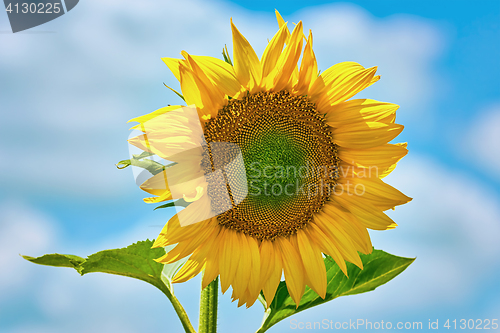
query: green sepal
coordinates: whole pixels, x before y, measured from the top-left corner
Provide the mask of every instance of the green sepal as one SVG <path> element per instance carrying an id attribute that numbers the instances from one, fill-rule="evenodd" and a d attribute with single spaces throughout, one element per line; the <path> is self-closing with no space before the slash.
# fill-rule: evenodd
<path id="1" fill-rule="evenodd" d="M 190 203 L 191 202 L 186 202 L 183 198 L 175 201 L 172 201 L 168 203 L 161 205 L 155 208 L 154 209 L 154 210 L 158 209 L 171 207 L 178 206 L 187 207 Z"/>
<path id="2" fill-rule="evenodd" d="M 225 62 L 231 65 L 232 67 L 233 65 L 233 64 L 231 60 L 228 52 L 227 45 L 225 45 L 225 47 L 223 49 L 222 54 Z"/>
<path id="3" fill-rule="evenodd" d="M 132 155 L 132 158 L 127 160 L 123 160 L 117 163 L 116 165 L 118 169 L 123 169 L 128 167 L 132 165 L 138 167 L 145 169 L 153 175 L 155 175 L 163 171 L 167 168 L 177 163 L 171 163 L 165 166 L 158 162 L 151 159 L 144 159 L 155 154 L 148 152 L 144 152 L 138 155 Z"/>
<path id="4" fill-rule="evenodd" d="M 164 83 L 163 83 L 165 87 L 166 87 L 176 94 L 179 97 L 185 102 L 185 99 L 182 94 L 177 91 L 174 89 L 170 87 Z"/>

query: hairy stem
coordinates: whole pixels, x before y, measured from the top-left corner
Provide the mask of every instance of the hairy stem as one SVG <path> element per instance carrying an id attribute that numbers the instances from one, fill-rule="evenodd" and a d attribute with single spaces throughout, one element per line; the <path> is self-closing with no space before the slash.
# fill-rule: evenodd
<path id="1" fill-rule="evenodd" d="M 162 283 L 157 285 L 157 286 L 168 298 L 171 302 L 181 322 L 186 333 L 196 333 L 191 323 L 185 310 L 179 301 L 175 296 L 165 284 Z"/>
<path id="2" fill-rule="evenodd" d="M 201 291 L 200 304 L 199 332 L 200 333 L 217 333 L 217 319 L 218 297 L 218 277 L 209 284 L 206 288 Z"/>

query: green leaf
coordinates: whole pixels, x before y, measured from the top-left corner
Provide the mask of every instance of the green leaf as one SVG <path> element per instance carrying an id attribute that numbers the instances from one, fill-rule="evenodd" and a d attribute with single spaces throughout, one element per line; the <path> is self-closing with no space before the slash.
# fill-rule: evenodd
<path id="1" fill-rule="evenodd" d="M 108 250 L 101 251 L 91 255 L 85 259 L 74 255 L 52 254 L 47 254 L 40 257 L 36 257 L 23 256 L 23 258 L 37 264 L 54 266 L 59 267 L 70 267 L 75 269 L 80 275 L 84 275 L 88 273 L 98 272 L 126 276 L 134 278 L 150 283 L 159 289 L 168 297 L 181 321 L 186 332 L 195 332 L 184 309 L 174 294 L 171 282 L 172 277 L 182 264 L 176 263 L 169 265 L 163 265 L 153 260 L 165 255 L 165 249 L 161 248 L 151 248 L 154 241 L 147 240 L 135 243 L 125 248 Z M 162 271 L 168 272 L 162 276 Z"/>
<path id="2" fill-rule="evenodd" d="M 81 263 L 85 262 L 85 259 L 77 256 L 72 255 L 56 254 L 49 254 L 36 258 L 27 256 L 21 256 L 26 260 L 42 265 L 56 266 L 61 267 L 69 267 L 77 269 Z"/>
<path id="3" fill-rule="evenodd" d="M 415 259 L 395 256 L 380 250 L 374 250 L 370 255 L 360 255 L 364 268 L 361 270 L 353 264 L 347 262 L 347 270 L 349 278 L 346 277 L 331 257 L 327 256 L 324 260 L 327 272 L 327 291 L 325 299 L 320 298 L 311 288 L 307 287 L 298 307 L 297 307 L 288 293 L 287 287 L 284 281 L 280 282 L 275 296 L 270 306 L 266 311 L 262 325 L 257 332 L 261 333 L 266 331 L 272 326 L 278 322 L 294 314 L 327 302 L 341 296 L 353 295 L 370 291 L 389 281 L 406 269 Z"/>
<path id="4" fill-rule="evenodd" d="M 136 166 L 148 170 L 153 176 L 161 172 L 167 168 L 177 163 L 171 163 L 165 166 L 160 163 L 155 161 L 151 159 L 144 159 L 155 154 L 148 152 L 144 152 L 139 155 L 132 155 L 132 159 L 127 160 L 123 160 L 117 163 L 116 165 L 118 169 L 123 169 L 129 166 Z"/>

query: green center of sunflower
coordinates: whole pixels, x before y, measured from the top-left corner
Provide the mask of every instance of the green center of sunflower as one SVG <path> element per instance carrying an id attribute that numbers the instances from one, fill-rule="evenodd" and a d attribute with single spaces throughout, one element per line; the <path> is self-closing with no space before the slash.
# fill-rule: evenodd
<path id="1" fill-rule="evenodd" d="M 330 195 L 336 182 L 338 165 L 337 147 L 334 143 L 330 132 L 321 115 L 318 114 L 313 104 L 305 96 L 295 96 L 286 91 L 276 92 L 265 92 L 249 95 L 240 100 L 231 99 L 227 106 L 219 111 L 217 116 L 206 123 L 205 136 L 208 143 L 221 142 L 235 143 L 241 151 L 245 169 L 248 193 L 242 201 L 237 203 L 228 185 L 232 205 L 217 216 L 219 225 L 242 232 L 259 240 L 266 239 L 273 240 L 277 237 L 292 235 L 305 226 L 311 219 L 313 213 L 319 211 Z M 214 210 L 220 211 L 220 203 L 215 194 L 221 186 L 221 179 L 209 180 L 208 191 Z M 212 164 L 209 169 L 214 169 Z"/>

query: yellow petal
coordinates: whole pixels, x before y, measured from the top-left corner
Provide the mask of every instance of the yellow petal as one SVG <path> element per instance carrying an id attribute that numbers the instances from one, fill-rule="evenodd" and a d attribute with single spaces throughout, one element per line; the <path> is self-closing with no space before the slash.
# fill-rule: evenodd
<path id="1" fill-rule="evenodd" d="M 189 66 L 182 63 L 180 67 L 181 89 L 185 100 L 188 106 L 195 105 L 199 111 L 201 119 L 209 119 L 216 116 L 218 110 L 224 102 L 223 98 L 221 98 L 220 92 L 218 92 L 211 86 L 206 86 L 203 82 L 193 71 Z"/>
<path id="2" fill-rule="evenodd" d="M 207 96 L 202 95 L 202 98 L 205 102 L 209 100 L 210 108 L 218 110 L 225 102 L 224 93 L 220 90 L 218 86 L 213 83 L 194 59 L 187 52 L 183 51 L 181 53 L 186 59 L 195 76 L 195 80 L 197 83 L 198 87 L 203 86 L 205 91 L 207 91 Z M 216 110 L 213 110 L 212 115 L 215 115 Z"/>
<path id="3" fill-rule="evenodd" d="M 199 200 L 205 191 L 205 185 L 202 171 L 200 165 L 192 164 L 186 164 L 185 168 L 182 164 L 177 164 L 153 176 L 140 185 L 141 189 L 151 194 L 159 196 L 160 197 L 145 198 L 144 201 L 148 203 L 153 203 L 182 198 L 189 202 Z M 173 185 L 172 189 L 169 185 L 169 182 Z"/>
<path id="4" fill-rule="evenodd" d="M 240 232 L 236 232 L 237 245 L 240 251 L 240 259 L 238 263 L 238 267 L 232 285 L 233 291 L 237 298 L 241 298 L 247 289 L 252 269 L 252 256 L 249 247 L 247 236 Z M 259 264 L 259 270 L 260 268 L 260 262 Z"/>
<path id="5" fill-rule="evenodd" d="M 227 238 L 228 229 L 224 228 L 221 228 L 218 238 L 219 245 L 220 251 L 218 251 L 218 258 L 220 279 L 223 294 L 229 287 L 230 283 L 228 282 L 229 264 L 228 262 L 225 262 L 227 250 L 228 250 L 228 236 Z M 222 286 L 226 286 L 225 290 Z"/>
<path id="6" fill-rule="evenodd" d="M 165 58 L 161 58 L 162 60 L 168 67 L 174 75 L 179 82 L 180 82 L 180 68 L 179 70 L 180 64 L 183 60 L 179 59 L 171 58 L 163 57 Z"/>
<path id="7" fill-rule="evenodd" d="M 332 66 L 323 72 L 321 74 L 315 81 L 311 87 L 309 93 L 309 97 L 312 102 L 316 103 L 322 96 L 326 94 L 331 87 L 337 85 L 348 77 L 354 75 L 363 71 L 365 69 L 361 65 L 355 62 L 342 62 Z"/>
<path id="8" fill-rule="evenodd" d="M 223 239 L 223 251 L 220 251 L 219 256 L 220 275 L 221 281 L 221 289 L 224 294 L 233 282 L 238 268 L 238 263 L 240 259 L 240 250 L 238 246 L 238 241 L 237 236 L 235 231 L 231 230 L 226 230 L 225 235 L 220 239 Z"/>
<path id="9" fill-rule="evenodd" d="M 351 239 L 351 240 L 356 247 L 356 250 L 366 254 L 372 253 L 372 246 L 371 242 L 370 237 L 366 228 L 349 212 L 333 201 L 329 201 L 323 206 L 323 211 L 331 217 L 333 218 L 332 223 L 334 223 L 346 233 Z"/>
<path id="10" fill-rule="evenodd" d="M 280 28 L 287 24 L 286 23 L 280 14 L 276 9 L 275 11 L 277 20 Z M 291 75 L 291 82 L 296 82 L 298 79 L 299 74 L 298 72 L 298 68 L 296 65 Z M 285 43 L 286 45 L 290 44 L 291 35 L 287 27 L 286 26 L 285 32 L 287 36 Z M 267 84 L 266 87 L 268 87 Z"/>
<path id="11" fill-rule="evenodd" d="M 179 199 L 184 198 L 186 201 L 191 202 L 198 200 L 206 191 L 206 185 L 203 172 L 199 164 L 185 164 L 184 163 L 175 165 L 153 176 L 140 185 L 141 189 L 151 194 L 161 196 L 159 197 L 147 198 L 143 200 L 148 203 L 152 203 L 161 202 L 167 200 Z"/>
<path id="12" fill-rule="evenodd" d="M 268 280 L 272 273 L 275 259 L 274 253 L 273 242 L 263 239 L 260 243 L 259 249 L 260 253 L 260 258 L 261 266 L 260 270 L 261 278 L 264 281 Z"/>
<path id="13" fill-rule="evenodd" d="M 251 294 L 250 290 L 247 289 L 246 294 L 246 308 L 250 308 L 255 302 L 260 294 L 260 293 L 255 294 Z"/>
<path id="14" fill-rule="evenodd" d="M 274 258 L 275 256 L 274 266 L 271 267 L 271 274 L 265 282 L 263 286 L 263 292 L 266 299 L 267 306 L 268 308 L 273 300 L 281 279 L 283 268 L 281 255 L 279 250 L 274 250 Z"/>
<path id="15" fill-rule="evenodd" d="M 389 142 L 401 133 L 404 127 L 403 125 L 395 124 L 388 124 L 377 122 L 368 122 L 364 123 L 360 123 L 349 126 L 345 126 L 332 130 L 333 137 L 335 143 L 342 147 L 357 149 L 365 149 L 383 145 Z"/>
<path id="16" fill-rule="evenodd" d="M 402 157 L 396 160 L 393 164 L 386 168 L 381 168 L 380 171 L 379 178 L 381 178 L 381 179 L 389 175 L 395 168 L 397 164 Z M 407 151 L 407 143 L 396 143 L 395 146 L 402 148 Z"/>
<path id="17" fill-rule="evenodd" d="M 352 97 L 356 94 L 372 84 L 372 81 L 377 69 L 376 67 L 356 71 L 347 75 L 343 73 L 336 77 L 332 77 L 332 82 L 325 87 L 325 94 L 321 96 L 316 103 L 317 110 L 321 112 L 324 110 L 327 111 L 329 107 L 342 102 Z"/>
<path id="18" fill-rule="evenodd" d="M 194 78 L 194 74 L 190 68 L 185 66 L 180 66 L 180 77 L 181 89 L 185 100 L 188 106 L 191 105 L 195 105 L 200 109 L 204 108 L 203 100 L 202 99 L 200 90 L 199 90 Z"/>
<path id="19" fill-rule="evenodd" d="M 262 290 L 266 299 L 267 307 L 271 304 L 280 281 L 282 274 L 282 267 L 281 260 L 280 251 L 276 249 L 276 243 L 266 240 L 262 240 L 260 248 L 261 258 L 261 279 L 264 281 Z"/>
<path id="20" fill-rule="evenodd" d="M 180 283 L 185 282 L 197 275 L 203 269 L 204 263 L 205 262 L 201 262 L 190 260 L 188 260 L 176 274 L 172 279 L 172 283 Z"/>
<path id="21" fill-rule="evenodd" d="M 169 160 L 169 158 L 176 154 L 187 150 L 191 148 L 199 147 L 199 143 L 191 139 L 194 139 L 189 135 L 167 136 L 158 132 L 152 132 L 141 135 L 129 139 L 128 142 L 132 145 L 144 151 L 150 152 L 164 159 Z"/>
<path id="22" fill-rule="evenodd" d="M 212 244 L 209 249 L 206 245 L 205 247 L 210 251 L 206 255 L 206 259 L 205 270 L 203 275 L 202 284 L 202 289 L 208 286 L 219 274 L 219 259 L 220 243 L 221 245 L 220 239 L 222 231 L 219 226 L 215 236 L 213 236 L 214 240 Z"/>
<path id="23" fill-rule="evenodd" d="M 316 79 L 318 75 L 318 69 L 315 55 L 312 46 L 313 42 L 312 33 L 310 29 L 309 35 L 304 51 L 303 58 L 302 58 L 298 82 L 295 88 L 297 94 L 302 95 L 307 95 L 311 85 L 313 84 Z"/>
<path id="24" fill-rule="evenodd" d="M 284 25 L 286 24 L 286 23 L 278 11 L 279 10 L 275 10 L 275 14 L 277 19 L 278 24 L 280 28 Z M 289 31 L 288 30 L 288 35 L 290 35 Z"/>
<path id="25" fill-rule="evenodd" d="M 377 177 L 382 179 L 395 169 L 397 164 L 396 162 L 392 164 L 388 161 L 384 161 L 379 164 L 367 167 L 356 165 L 356 162 L 346 163 L 345 161 L 341 160 L 339 164 L 340 174 L 345 173 L 343 174 L 361 175 L 361 177 Z"/>
<path id="26" fill-rule="evenodd" d="M 286 282 L 288 291 L 296 305 L 297 308 L 300 303 L 300 300 L 304 292 L 305 287 L 304 280 L 304 269 L 300 255 L 298 254 L 296 250 L 291 244 L 289 240 L 284 238 L 278 238 L 274 241 L 277 242 L 283 258 L 283 265 L 285 277 Z"/>
<path id="27" fill-rule="evenodd" d="M 304 231 L 308 234 L 309 238 L 315 241 L 321 251 L 326 254 L 330 256 L 334 260 L 345 275 L 348 276 L 346 264 L 344 259 L 338 248 L 334 245 L 332 241 L 322 230 L 317 224 L 318 219 L 315 214 L 313 217 L 315 223 L 310 223 L 307 228 L 304 228 Z"/>
<path id="28" fill-rule="evenodd" d="M 214 233 L 215 227 L 209 232 L 203 232 L 199 233 L 192 238 L 184 240 L 177 245 L 162 257 L 154 260 L 161 263 L 166 264 L 172 263 L 187 256 L 192 254 L 194 251 L 208 240 L 211 240 L 211 238 Z"/>
<path id="29" fill-rule="evenodd" d="M 262 279 L 260 270 L 261 266 L 259 247 L 257 243 L 257 240 L 252 237 L 247 237 L 245 236 L 248 241 L 249 249 L 251 257 L 251 265 L 250 276 L 247 289 L 245 293 L 246 295 L 246 307 L 248 308 L 254 304 L 258 297 L 263 287 L 264 282 Z"/>
<path id="30" fill-rule="evenodd" d="M 249 296 L 248 290 L 246 290 L 240 295 L 236 295 L 233 289 L 233 294 L 232 296 L 233 300 L 239 299 L 238 300 L 238 304 L 237 306 L 239 307 L 246 303 Z"/>
<path id="31" fill-rule="evenodd" d="M 395 162 L 394 164 L 387 168 L 383 170 L 382 171 L 379 176 L 380 179 L 382 179 L 388 175 L 393 171 L 394 171 L 394 170 L 397 165 Z"/>
<path id="32" fill-rule="evenodd" d="M 350 211 L 365 227 L 375 230 L 385 230 L 394 229 L 397 225 L 394 221 L 381 211 L 381 209 L 374 206 L 362 198 L 352 196 L 342 195 L 333 196 L 334 200 Z"/>
<path id="33" fill-rule="evenodd" d="M 237 79 L 235 74 L 234 69 L 231 65 L 222 60 L 216 58 L 205 56 L 197 56 L 191 55 L 192 59 L 196 62 L 206 75 L 213 83 L 217 87 L 225 94 L 229 96 L 233 96 L 241 90 L 241 85 Z"/>
<path id="34" fill-rule="evenodd" d="M 183 106 L 177 105 L 173 105 L 165 107 L 164 107 L 157 110 L 148 114 L 138 117 L 129 120 L 128 122 L 137 122 L 141 124 L 135 126 L 130 129 L 133 129 L 142 130 L 142 127 L 139 125 L 145 123 L 152 119 L 162 115 L 170 111 L 178 109 L 182 107 Z"/>
<path id="35" fill-rule="evenodd" d="M 189 204 L 189 206 L 177 213 L 181 226 L 186 226 L 202 222 L 216 215 L 212 210 L 211 201 L 207 195 L 202 195 L 198 200 L 193 202 Z"/>
<path id="36" fill-rule="evenodd" d="M 213 256 L 214 251 L 216 251 L 219 244 L 220 243 L 216 243 L 216 239 L 217 241 L 221 232 L 221 227 L 217 226 L 217 221 L 215 217 L 211 219 L 214 223 L 215 221 L 214 226 L 205 232 L 209 234 L 205 242 L 200 243 L 200 245 L 195 249 L 190 257 L 190 259 L 202 262 L 207 260 L 208 258 Z M 205 267 L 206 269 L 206 264 Z"/>
<path id="37" fill-rule="evenodd" d="M 144 202 L 147 203 L 157 203 L 171 200 L 173 199 L 172 196 L 171 192 L 168 190 L 167 190 L 157 196 L 158 197 L 148 197 L 143 199 Z"/>
<path id="38" fill-rule="evenodd" d="M 275 91 L 280 91 L 286 88 L 291 88 L 291 84 L 293 83 L 292 75 L 297 66 L 297 63 L 301 54 L 303 42 L 303 30 L 302 21 L 299 22 L 294 29 L 290 38 L 290 41 L 281 55 L 278 60 L 276 68 L 277 71 L 272 89 Z M 266 89 L 271 88 L 266 86 Z"/>
<path id="39" fill-rule="evenodd" d="M 271 40 L 267 46 L 263 54 L 261 62 L 262 66 L 262 76 L 266 81 L 270 81 L 269 84 L 274 84 L 274 76 L 268 77 L 271 72 L 275 69 L 276 65 L 281 54 L 286 40 L 288 38 L 289 32 L 285 23 L 275 35 Z"/>
<path id="40" fill-rule="evenodd" d="M 331 126 L 337 128 L 363 122 L 379 122 L 389 124 L 394 123 L 396 115 L 396 111 L 399 107 L 398 105 L 390 103 L 386 103 L 368 99 L 356 99 L 333 105 L 326 114 L 326 123 Z"/>
<path id="41" fill-rule="evenodd" d="M 207 257 L 205 269 L 203 276 L 202 283 L 202 289 L 206 288 L 219 274 L 219 265 L 218 248 L 216 248 L 214 252 L 212 252 L 210 256 Z"/>
<path id="42" fill-rule="evenodd" d="M 393 187 L 387 184 L 377 177 L 362 177 L 360 175 L 352 177 L 343 177 L 339 179 L 336 189 L 343 191 L 342 195 L 354 196 L 361 197 L 382 210 L 390 209 L 398 205 L 404 204 L 412 200 L 412 199 Z"/>
<path id="43" fill-rule="evenodd" d="M 248 251 L 250 252 L 251 262 L 251 268 L 249 281 L 248 286 L 248 290 L 252 300 L 254 296 L 257 300 L 257 298 L 262 288 L 260 266 L 261 268 L 259 247 L 256 240 L 252 237 L 246 237 L 248 241 Z"/>
<path id="44" fill-rule="evenodd" d="M 353 263 L 362 269 L 362 263 L 357 252 L 356 248 L 350 238 L 343 229 L 336 225 L 331 217 L 323 211 L 321 211 L 315 215 L 315 219 L 316 223 L 327 236 L 328 236 L 345 259 Z"/>
<path id="45" fill-rule="evenodd" d="M 179 220 L 177 215 L 174 215 L 165 225 L 154 243 L 153 248 L 166 246 L 178 243 L 182 241 L 193 237 L 209 226 L 210 219 L 196 224 L 194 224 L 189 226 L 181 227 Z"/>
<path id="46" fill-rule="evenodd" d="M 153 195 L 159 196 L 163 194 L 166 191 L 170 192 L 168 185 L 167 177 L 165 171 L 163 171 L 146 180 L 143 184 L 140 185 L 140 188 L 145 191 Z"/>
<path id="47" fill-rule="evenodd" d="M 238 30 L 233 23 L 231 18 L 231 24 L 233 39 L 233 55 L 234 69 L 237 77 L 241 85 L 249 89 L 251 93 L 258 91 L 262 76 L 262 70 L 259 59 L 251 45 L 247 40 Z"/>
<path id="48" fill-rule="evenodd" d="M 408 150 L 403 146 L 399 144 L 387 144 L 367 149 L 354 149 L 339 147 L 338 154 L 339 158 L 349 164 L 368 169 L 369 175 L 380 176 L 389 168 L 396 165 L 397 162 L 407 154 Z"/>
<path id="49" fill-rule="evenodd" d="M 310 242 L 307 234 L 303 230 L 299 230 L 296 235 L 297 237 L 299 251 L 305 271 L 311 282 L 310 286 L 321 298 L 325 298 L 327 285 L 326 274 L 326 270 L 322 255 L 316 244 L 314 242 Z"/>
<path id="50" fill-rule="evenodd" d="M 163 135 L 166 131 L 173 136 L 182 136 L 199 135 L 201 131 L 197 127 L 192 125 L 195 120 L 185 116 L 184 111 L 186 107 L 175 108 L 167 107 L 167 112 L 158 113 L 154 112 L 145 116 L 136 119 L 142 120 L 140 124 L 133 127 L 130 129 L 136 129 L 141 131 L 149 136 L 157 134 L 156 132 L 161 132 Z M 156 111 L 163 111 L 161 108 Z"/>

